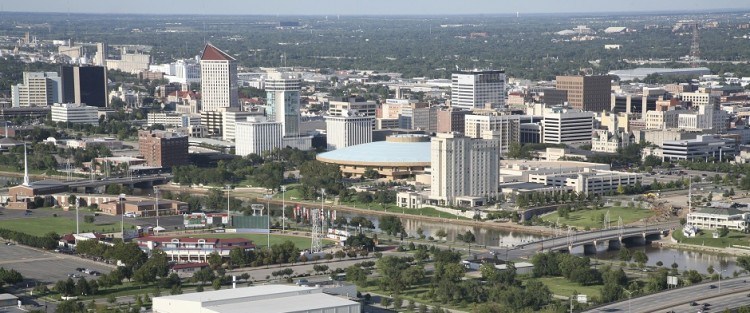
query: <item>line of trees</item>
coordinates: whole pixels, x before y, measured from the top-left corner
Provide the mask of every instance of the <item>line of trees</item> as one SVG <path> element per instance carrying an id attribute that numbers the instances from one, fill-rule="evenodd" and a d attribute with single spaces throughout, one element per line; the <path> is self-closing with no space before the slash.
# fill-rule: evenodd
<path id="1" fill-rule="evenodd" d="M 25 233 L 12 230 L 4 229 L 0 229 L 0 237 L 9 240 L 17 242 L 17 243 L 33 247 L 51 250 L 58 246 L 58 242 L 61 236 L 53 232 L 48 233 L 43 236 L 38 236 L 30 235 Z"/>

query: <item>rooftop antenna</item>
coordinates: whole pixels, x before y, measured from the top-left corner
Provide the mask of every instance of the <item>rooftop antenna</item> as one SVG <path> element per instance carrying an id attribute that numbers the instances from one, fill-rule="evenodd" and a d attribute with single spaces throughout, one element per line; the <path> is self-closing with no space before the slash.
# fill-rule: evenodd
<path id="1" fill-rule="evenodd" d="M 25 141 L 24 144 L 24 178 L 23 185 L 26 186 L 30 186 L 28 171 L 27 153 L 27 149 Z"/>

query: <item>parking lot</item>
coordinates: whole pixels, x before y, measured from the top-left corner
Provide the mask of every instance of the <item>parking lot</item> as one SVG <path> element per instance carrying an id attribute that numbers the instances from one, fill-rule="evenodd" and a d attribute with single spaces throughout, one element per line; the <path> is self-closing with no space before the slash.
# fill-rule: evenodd
<path id="1" fill-rule="evenodd" d="M 59 280 L 67 279 L 69 274 L 75 273 L 88 279 L 95 277 L 87 274 L 76 272 L 75 268 L 85 268 L 95 270 L 101 273 L 108 273 L 115 267 L 85 259 L 80 258 L 76 256 L 38 250 L 24 246 L 16 245 L 7 245 L 3 241 L 0 247 L 0 267 L 7 269 L 14 269 L 22 274 L 25 279 L 24 283 L 29 283 L 30 287 L 35 282 L 53 283 Z"/>

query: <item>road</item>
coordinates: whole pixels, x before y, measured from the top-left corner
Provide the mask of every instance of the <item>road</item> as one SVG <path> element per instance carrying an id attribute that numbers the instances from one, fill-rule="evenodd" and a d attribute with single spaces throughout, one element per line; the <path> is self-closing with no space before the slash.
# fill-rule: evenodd
<path id="1" fill-rule="evenodd" d="M 747 295 L 750 290 L 750 281 L 747 277 L 722 280 L 721 284 L 717 281 L 705 283 L 662 292 L 619 302 L 590 310 L 585 312 L 660 312 L 673 310 L 677 313 L 682 312 L 697 312 L 699 307 L 689 305 L 694 301 L 700 304 L 707 303 L 711 304 L 710 312 L 719 312 L 725 308 L 734 308 L 746 305 L 750 305 L 750 299 Z M 712 284 L 717 288 L 710 288 Z"/>

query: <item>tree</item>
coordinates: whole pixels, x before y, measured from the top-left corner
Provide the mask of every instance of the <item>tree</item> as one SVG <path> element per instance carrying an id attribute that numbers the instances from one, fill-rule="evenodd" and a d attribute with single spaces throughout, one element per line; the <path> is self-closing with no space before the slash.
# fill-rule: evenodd
<path id="1" fill-rule="evenodd" d="M 388 215 L 384 216 L 381 216 L 379 220 L 379 228 L 385 232 L 389 235 L 393 235 L 394 236 L 400 232 L 403 228 L 401 221 L 397 216 Z"/>
<path id="2" fill-rule="evenodd" d="M 95 222 L 95 217 L 92 215 L 85 215 L 84 218 L 84 222 L 90 224 Z"/>
<path id="3" fill-rule="evenodd" d="M 346 280 L 352 282 L 356 285 L 361 288 L 366 286 L 368 274 L 366 270 L 359 266 L 353 265 L 346 269 Z"/>
<path id="4" fill-rule="evenodd" d="M 440 229 L 435 233 L 435 237 L 436 236 L 440 239 L 447 237 L 447 234 L 445 230 L 444 229 Z"/>
<path id="5" fill-rule="evenodd" d="M 635 262 L 640 264 L 644 264 L 648 262 L 648 256 L 643 251 L 639 250 L 640 251 L 636 251 L 633 255 L 633 258 Z"/>
<path id="6" fill-rule="evenodd" d="M 214 269 L 217 269 L 222 263 L 222 258 L 217 252 L 213 252 L 209 255 L 208 260 L 209 266 Z"/>
<path id="7" fill-rule="evenodd" d="M 342 258 L 346 257 L 346 253 L 344 251 L 340 250 L 339 250 L 334 253 L 335 257 L 339 259 L 344 259 Z"/>
<path id="8" fill-rule="evenodd" d="M 391 299 L 387 297 L 382 296 L 381 299 L 380 305 L 386 308 L 386 309 L 390 306 L 391 302 Z"/>
<path id="9" fill-rule="evenodd" d="M 216 278 L 212 283 L 212 287 L 214 290 L 218 290 L 221 289 L 221 278 Z"/>

